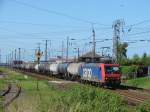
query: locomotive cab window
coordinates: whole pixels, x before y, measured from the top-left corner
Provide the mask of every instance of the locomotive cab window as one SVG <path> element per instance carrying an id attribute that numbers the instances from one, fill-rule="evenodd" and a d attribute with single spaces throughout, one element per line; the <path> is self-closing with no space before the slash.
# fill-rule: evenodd
<path id="1" fill-rule="evenodd" d="M 119 67 L 109 66 L 105 66 L 105 73 L 108 74 L 119 74 L 120 72 L 120 71 Z"/>

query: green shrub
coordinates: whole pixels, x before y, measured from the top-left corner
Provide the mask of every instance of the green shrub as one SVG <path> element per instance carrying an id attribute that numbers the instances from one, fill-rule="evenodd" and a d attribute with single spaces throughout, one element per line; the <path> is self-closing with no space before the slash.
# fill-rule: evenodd
<path id="1" fill-rule="evenodd" d="M 133 78 L 135 73 L 136 73 L 136 72 L 138 68 L 138 66 L 134 65 L 130 66 L 121 66 L 120 68 L 122 75 L 128 79 Z"/>

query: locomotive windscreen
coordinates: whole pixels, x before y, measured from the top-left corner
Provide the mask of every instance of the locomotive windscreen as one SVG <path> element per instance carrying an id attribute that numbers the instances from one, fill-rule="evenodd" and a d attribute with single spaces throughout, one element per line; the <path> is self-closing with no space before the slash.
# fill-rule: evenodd
<path id="1" fill-rule="evenodd" d="M 119 67 L 115 66 L 105 66 L 105 73 L 108 74 L 120 74 L 120 72 Z"/>

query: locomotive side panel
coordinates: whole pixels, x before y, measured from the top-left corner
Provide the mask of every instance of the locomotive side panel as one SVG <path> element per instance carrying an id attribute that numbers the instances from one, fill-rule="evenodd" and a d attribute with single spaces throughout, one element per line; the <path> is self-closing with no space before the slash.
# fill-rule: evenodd
<path id="1" fill-rule="evenodd" d="M 86 64 L 81 67 L 79 71 L 79 73 L 81 77 L 81 79 L 86 80 L 97 82 L 102 82 L 103 80 L 102 71 L 101 67 L 96 64 L 92 63 L 94 64 Z"/>

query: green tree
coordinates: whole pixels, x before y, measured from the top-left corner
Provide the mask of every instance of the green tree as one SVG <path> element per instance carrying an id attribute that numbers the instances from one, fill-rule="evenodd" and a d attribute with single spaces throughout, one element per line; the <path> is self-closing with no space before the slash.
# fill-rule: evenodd
<path id="1" fill-rule="evenodd" d="M 147 55 L 147 53 L 144 53 L 141 59 L 141 60 L 143 64 L 143 65 L 148 66 L 150 65 L 150 56 Z"/>
<path id="2" fill-rule="evenodd" d="M 118 56 L 118 63 L 121 64 L 127 60 L 127 50 L 128 44 L 126 43 L 119 43 L 118 46 L 118 50 L 117 48 L 118 54 L 117 58 Z"/>
<path id="3" fill-rule="evenodd" d="M 138 54 L 135 54 L 132 59 L 131 62 L 132 60 L 132 64 L 139 65 L 143 64 L 142 63 L 142 61 Z"/>
<path id="4" fill-rule="evenodd" d="M 147 58 L 147 53 L 144 53 L 142 57 L 143 59 Z"/>

